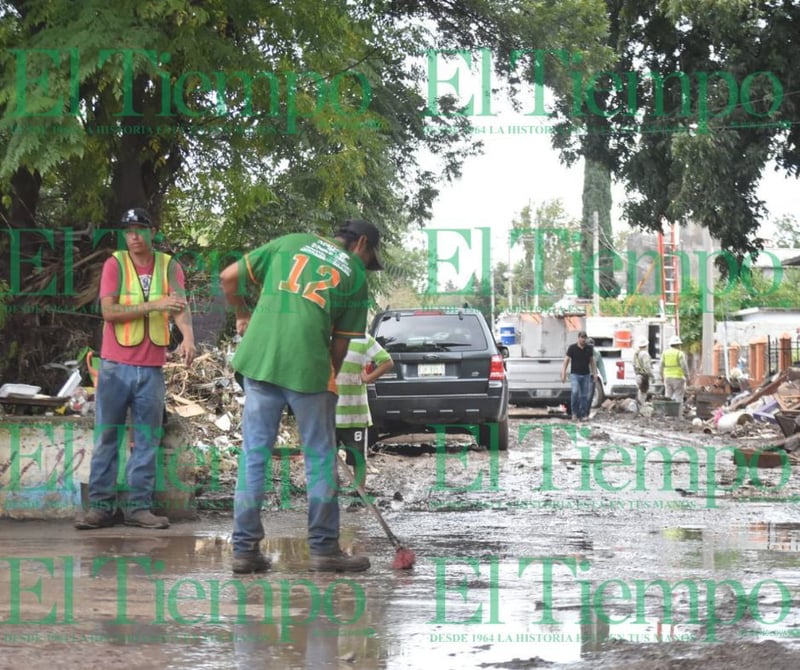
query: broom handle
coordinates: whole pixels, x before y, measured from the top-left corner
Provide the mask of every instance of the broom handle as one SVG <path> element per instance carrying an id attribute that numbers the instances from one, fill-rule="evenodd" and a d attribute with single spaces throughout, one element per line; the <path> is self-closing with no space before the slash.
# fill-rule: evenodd
<path id="1" fill-rule="evenodd" d="M 402 547 L 401 543 L 393 533 L 375 505 L 371 502 L 362 486 L 356 482 L 354 475 L 350 472 L 349 468 L 337 452 L 336 457 L 350 484 L 354 486 L 359 494 L 362 500 L 367 507 L 374 515 L 386 534 L 391 543 L 398 549 Z"/>

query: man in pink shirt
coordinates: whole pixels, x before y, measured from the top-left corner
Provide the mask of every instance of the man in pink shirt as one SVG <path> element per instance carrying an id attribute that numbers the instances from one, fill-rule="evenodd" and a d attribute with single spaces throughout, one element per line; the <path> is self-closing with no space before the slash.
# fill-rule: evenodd
<path id="1" fill-rule="evenodd" d="M 168 528 L 168 519 L 151 513 L 158 447 L 161 440 L 165 392 L 164 367 L 169 339 L 169 319 L 171 315 L 183 335 L 182 350 L 184 364 L 190 365 L 196 353 L 190 310 L 185 297 L 184 274 L 180 265 L 169 255 L 153 250 L 153 236 L 158 229 L 145 209 L 135 208 L 126 211 L 119 224 L 124 230 L 126 251 L 117 251 L 104 264 L 101 277 L 100 301 L 104 324 L 101 353 L 102 361 L 97 383 L 95 438 L 89 484 L 89 511 L 75 523 L 77 529 L 93 529 L 114 525 L 116 507 L 121 508 L 126 525 L 150 528 Z M 127 412 L 131 414 L 134 444 L 126 463 L 126 485 L 117 487 L 118 454 L 127 454 Z"/>

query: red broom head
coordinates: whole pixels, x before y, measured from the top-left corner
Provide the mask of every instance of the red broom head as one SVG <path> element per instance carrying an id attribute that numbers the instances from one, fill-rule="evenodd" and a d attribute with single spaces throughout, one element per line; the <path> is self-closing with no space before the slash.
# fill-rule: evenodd
<path id="1" fill-rule="evenodd" d="M 404 548 L 399 548 L 396 552 L 394 560 L 391 567 L 396 570 L 406 570 L 410 569 L 414 566 L 416 558 L 414 553 L 412 550 Z"/>

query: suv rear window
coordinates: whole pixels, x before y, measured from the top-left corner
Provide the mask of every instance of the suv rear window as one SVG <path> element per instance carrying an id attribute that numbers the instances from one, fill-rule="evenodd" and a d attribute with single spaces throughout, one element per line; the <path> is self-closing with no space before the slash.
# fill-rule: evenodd
<path id="1" fill-rule="evenodd" d="M 406 315 L 387 314 L 376 326 L 374 334 L 377 340 L 388 352 L 419 351 L 473 351 L 486 350 L 488 345 L 483 329 L 476 315 L 471 314 L 432 314 L 415 313 Z"/>

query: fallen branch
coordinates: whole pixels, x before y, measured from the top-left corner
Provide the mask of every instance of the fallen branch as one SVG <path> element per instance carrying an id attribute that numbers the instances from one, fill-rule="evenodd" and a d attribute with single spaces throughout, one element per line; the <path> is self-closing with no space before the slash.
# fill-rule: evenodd
<path id="1" fill-rule="evenodd" d="M 761 387 L 747 397 L 741 398 L 729 407 L 726 411 L 734 411 L 750 404 L 765 395 L 769 395 L 775 392 L 783 382 L 787 381 L 788 377 L 787 371 L 783 371 L 776 379 L 765 386 Z"/>

